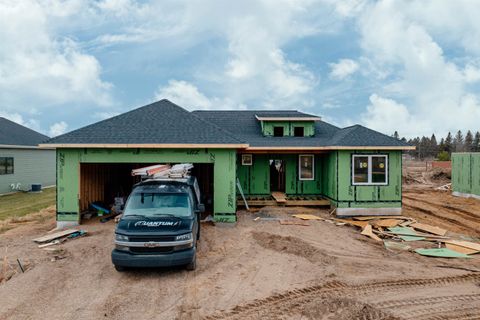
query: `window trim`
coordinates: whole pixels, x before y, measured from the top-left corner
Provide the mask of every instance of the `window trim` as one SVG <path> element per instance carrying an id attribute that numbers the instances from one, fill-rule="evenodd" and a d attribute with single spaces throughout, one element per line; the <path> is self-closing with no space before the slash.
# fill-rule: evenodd
<path id="1" fill-rule="evenodd" d="M 352 154 L 351 165 L 351 182 L 352 186 L 385 186 L 389 184 L 389 159 L 388 154 Z M 355 157 L 368 157 L 368 170 L 367 174 L 368 182 L 355 182 L 354 178 L 355 168 Z M 385 182 L 372 182 L 372 157 L 381 157 L 385 158 L 385 178 L 386 176 Z"/>
<path id="2" fill-rule="evenodd" d="M 272 133 L 273 137 L 281 137 L 285 136 L 285 127 L 283 125 L 279 125 L 277 126 L 273 126 L 273 130 Z M 282 132 L 282 135 L 275 135 L 275 129 L 277 128 L 281 128 Z"/>
<path id="3" fill-rule="evenodd" d="M 298 137 L 305 137 L 305 127 L 303 126 L 294 126 L 293 129 L 293 136 Z M 294 132 L 298 129 L 302 129 L 302 135 L 296 135 L 296 132 Z"/>
<path id="4" fill-rule="evenodd" d="M 242 154 L 242 165 L 245 166 L 252 166 L 253 164 L 253 155 L 251 154 Z M 248 158 L 249 160 L 249 161 L 247 160 Z"/>
<path id="5" fill-rule="evenodd" d="M 299 154 L 298 159 L 298 175 L 299 181 L 311 181 L 315 180 L 315 156 L 312 154 Z M 312 159 L 312 178 L 302 178 L 301 171 L 302 168 L 301 163 L 301 157 L 305 157 L 303 156 L 311 157 Z"/>
<path id="6" fill-rule="evenodd" d="M 4 172 L 0 172 L 0 175 L 11 175 L 15 174 L 15 157 L 11 156 L 2 156 L 0 159 L 3 159 L 5 167 L 5 171 Z M 9 159 L 11 159 L 11 164 L 10 169 L 11 167 L 11 172 L 8 172 L 8 170 L 9 166 L 7 164 Z"/>

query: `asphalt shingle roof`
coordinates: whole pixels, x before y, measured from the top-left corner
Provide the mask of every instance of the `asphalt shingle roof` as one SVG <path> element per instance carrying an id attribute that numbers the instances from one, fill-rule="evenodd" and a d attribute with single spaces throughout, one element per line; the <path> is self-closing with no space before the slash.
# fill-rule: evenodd
<path id="1" fill-rule="evenodd" d="M 2 117 L 0 117 L 0 145 L 32 146 L 36 146 L 40 143 L 46 141 L 49 137 Z"/>
<path id="2" fill-rule="evenodd" d="M 284 111 L 249 110 L 233 111 L 197 111 L 189 112 L 167 100 L 162 100 L 151 104 L 48 140 L 48 144 L 248 144 L 252 147 L 307 147 L 340 146 L 356 147 L 365 146 L 378 146 L 385 147 L 390 146 L 403 147 L 409 145 L 399 140 L 359 125 L 348 127 L 342 129 L 320 120 L 315 121 L 315 135 L 311 137 L 267 137 L 262 134 L 261 125 L 255 116 L 274 117 L 320 117 L 292 110 Z"/>
<path id="3" fill-rule="evenodd" d="M 242 142 L 223 129 L 198 117 L 192 113 L 165 99 L 122 114 L 87 126 L 51 139 L 46 143 L 51 144 L 241 144 Z"/>
<path id="4" fill-rule="evenodd" d="M 198 115 L 206 120 L 224 128 L 230 132 L 235 136 L 249 143 L 251 147 L 305 147 L 328 146 L 406 146 L 409 145 L 399 140 L 359 125 L 354 126 L 341 129 L 323 121 L 315 121 L 315 135 L 312 137 L 266 137 L 262 135 L 260 123 L 255 117 L 260 112 L 256 111 L 193 111 L 194 114 Z M 298 115 L 292 115 L 293 117 Z"/>

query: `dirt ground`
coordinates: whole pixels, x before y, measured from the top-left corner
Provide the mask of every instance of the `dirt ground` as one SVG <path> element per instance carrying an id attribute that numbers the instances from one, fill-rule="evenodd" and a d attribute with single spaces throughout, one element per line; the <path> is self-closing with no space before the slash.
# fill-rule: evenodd
<path id="1" fill-rule="evenodd" d="M 239 222 L 234 225 L 218 225 L 202 224 L 202 238 L 199 243 L 198 268 L 193 272 L 177 269 L 135 270 L 119 273 L 114 270 L 109 257 L 113 246 L 113 220 L 104 224 L 94 221 L 82 226 L 90 235 L 54 246 L 60 250 L 48 251 L 38 248 L 32 239 L 54 228 L 54 207 L 46 211 L 48 218 L 28 221 L 0 234 L 0 257 L 5 257 L 10 270 L 16 270 L 11 279 L 0 285 L 0 319 L 465 319 L 480 319 L 480 271 L 480 258 L 453 260 L 423 257 L 410 252 L 392 252 L 385 249 L 382 244 L 363 236 L 354 227 L 334 225 L 325 221 L 313 221 L 310 226 L 282 225 L 277 221 L 253 221 L 254 216 L 288 218 L 293 213 L 313 213 L 327 218 L 328 210 L 296 208 L 265 208 L 255 213 L 239 212 Z M 408 186 L 405 191 L 405 214 L 445 228 L 452 232 L 478 237 L 479 228 L 480 200 L 454 198 L 446 192 L 421 190 Z M 20 260 L 26 271 L 21 274 L 16 259 Z"/>

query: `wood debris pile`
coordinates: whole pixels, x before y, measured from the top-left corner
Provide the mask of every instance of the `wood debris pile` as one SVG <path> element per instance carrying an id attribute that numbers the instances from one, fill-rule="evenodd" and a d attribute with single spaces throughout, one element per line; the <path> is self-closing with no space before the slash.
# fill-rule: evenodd
<path id="1" fill-rule="evenodd" d="M 39 243 L 38 247 L 47 249 L 47 247 L 54 245 L 60 244 L 70 239 L 73 239 L 84 236 L 88 233 L 84 230 L 72 229 L 65 230 L 53 233 L 34 239 L 33 240 L 34 242 Z M 52 230 L 53 231 L 56 229 Z"/>
<path id="2" fill-rule="evenodd" d="M 308 214 L 297 214 L 292 217 L 304 220 L 322 220 L 340 226 L 349 225 L 361 229 L 361 234 L 379 242 L 383 242 L 384 247 L 390 251 L 411 251 L 424 256 L 450 258 L 473 258 L 470 256 L 480 253 L 480 244 L 477 240 L 462 236 L 447 235 L 447 230 L 434 226 L 418 222 L 412 218 L 404 216 L 361 216 L 349 218 L 324 218 Z M 294 224 L 289 222 L 281 219 L 280 224 Z"/>

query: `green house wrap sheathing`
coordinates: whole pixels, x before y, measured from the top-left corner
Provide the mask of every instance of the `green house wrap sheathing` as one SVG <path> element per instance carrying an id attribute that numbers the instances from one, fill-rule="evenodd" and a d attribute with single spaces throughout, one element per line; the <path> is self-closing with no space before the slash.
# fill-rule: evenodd
<path id="1" fill-rule="evenodd" d="M 285 160 L 285 191 L 287 195 L 320 195 L 330 199 L 333 205 L 339 208 L 401 208 L 401 179 L 402 151 L 369 152 L 346 150 L 315 154 L 315 180 L 304 181 L 298 180 L 298 154 L 269 155 L 253 154 L 253 162 L 251 166 L 245 166 L 241 164 L 241 155 L 237 161 L 237 175 L 242 186 L 244 193 L 249 196 L 270 194 L 269 160 Z M 388 156 L 388 184 L 379 186 L 353 186 L 351 181 L 352 173 L 352 154 L 379 154 Z"/>
<path id="2" fill-rule="evenodd" d="M 229 149 L 92 149 L 57 149 L 57 221 L 80 221 L 79 211 L 80 163 L 87 163 L 210 163 L 214 164 L 214 213 L 216 221 L 235 221 L 236 204 L 235 199 L 236 164 L 236 151 Z"/>
<path id="3" fill-rule="evenodd" d="M 273 155 L 255 154 L 253 157 L 253 162 L 251 166 L 241 165 L 241 155 L 238 156 L 237 165 L 237 175 L 241 184 L 244 194 L 250 196 L 258 195 L 263 196 L 270 195 L 270 160 L 283 160 L 285 168 L 285 193 L 288 195 L 317 195 L 321 193 L 321 180 L 323 155 L 315 155 L 315 180 L 299 180 L 298 175 L 298 154 L 289 154 Z"/>
<path id="4" fill-rule="evenodd" d="M 274 136 L 274 127 L 282 127 L 284 136 L 294 136 L 294 127 L 302 127 L 304 130 L 304 136 L 313 136 L 315 132 L 315 125 L 313 121 L 262 121 L 261 125 L 262 129 L 262 133 L 266 136 Z"/>
<path id="5" fill-rule="evenodd" d="M 451 176 L 453 194 L 459 196 L 465 196 L 480 197 L 480 153 L 452 153 L 452 171 Z"/>

